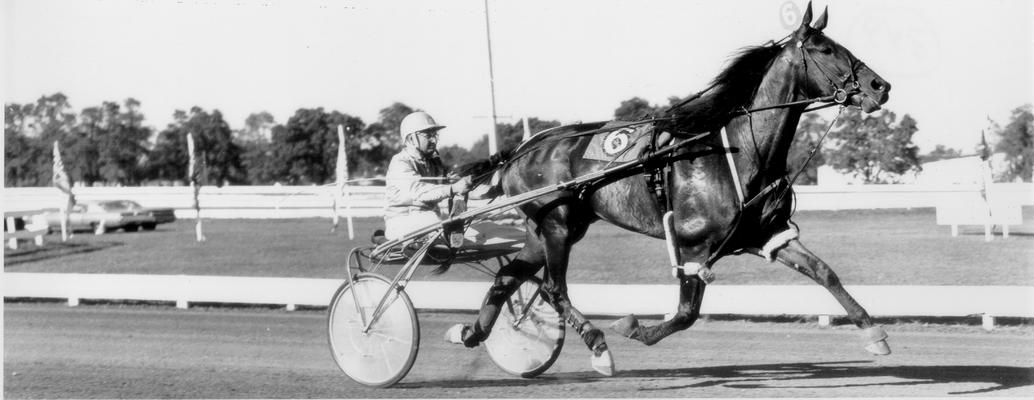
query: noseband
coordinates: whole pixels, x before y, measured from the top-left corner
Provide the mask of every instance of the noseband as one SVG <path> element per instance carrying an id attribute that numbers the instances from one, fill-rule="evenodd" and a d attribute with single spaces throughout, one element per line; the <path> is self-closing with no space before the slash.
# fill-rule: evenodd
<path id="1" fill-rule="evenodd" d="M 834 102 L 838 104 L 844 104 L 850 96 L 861 92 L 860 85 L 857 76 L 857 70 L 866 64 L 860 60 L 855 58 L 849 54 L 851 61 L 851 66 L 850 71 L 839 77 L 839 84 L 823 65 L 813 60 L 812 61 L 816 68 L 826 79 L 829 85 L 833 90 L 833 94 L 816 100 L 821 101 L 827 97 Z M 801 61 L 806 74 L 807 73 L 809 56 L 803 44 L 806 39 L 799 42 L 798 47 L 801 52 Z"/>

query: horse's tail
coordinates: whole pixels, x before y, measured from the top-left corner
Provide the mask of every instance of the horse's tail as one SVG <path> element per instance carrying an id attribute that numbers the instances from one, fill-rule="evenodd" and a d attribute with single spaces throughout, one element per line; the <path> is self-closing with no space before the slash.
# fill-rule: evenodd
<path id="1" fill-rule="evenodd" d="M 493 194 L 487 197 L 494 197 L 501 194 L 500 186 L 501 180 L 493 184 L 491 181 L 494 174 L 508 163 L 512 158 L 515 153 L 511 150 L 505 150 L 491 156 L 487 159 L 477 161 L 460 166 L 457 170 L 457 175 L 464 177 L 471 176 L 472 187 L 486 184 L 493 185 L 488 192 Z"/>

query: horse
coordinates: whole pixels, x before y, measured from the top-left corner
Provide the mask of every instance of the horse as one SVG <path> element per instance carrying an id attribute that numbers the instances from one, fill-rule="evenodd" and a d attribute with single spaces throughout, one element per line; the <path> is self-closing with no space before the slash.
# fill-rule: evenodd
<path id="1" fill-rule="evenodd" d="M 845 290 L 833 269 L 799 242 L 792 220 L 792 187 L 787 180 L 786 159 L 801 115 L 815 102 L 859 108 L 868 113 L 881 109 L 892 86 L 846 49 L 823 33 L 828 21 L 828 7 L 812 25 L 812 8 L 809 2 L 800 26 L 780 41 L 743 49 L 718 75 L 710 88 L 670 108 L 662 118 L 646 121 L 676 144 L 685 144 L 665 158 L 667 198 L 674 217 L 674 236 L 681 259 L 702 266 L 699 274 L 678 270 L 680 300 L 673 318 L 648 327 L 629 315 L 611 324 L 612 331 L 650 346 L 675 332 L 690 328 L 698 318 L 710 266 L 722 256 L 745 253 L 769 257 L 803 274 L 827 289 L 845 309 L 850 320 L 863 330 L 869 353 L 890 354 L 886 332 L 874 323 L 864 308 Z M 579 190 L 558 191 L 518 207 L 525 217 L 526 244 L 512 262 L 500 268 L 473 325 L 458 326 L 463 345 L 474 347 L 487 338 L 504 301 L 523 282 L 545 267 L 542 295 L 562 316 L 563 320 L 579 334 L 592 353 L 590 363 L 601 375 L 612 375 L 615 367 L 602 330 L 594 326 L 569 300 L 566 275 L 571 249 L 586 233 L 589 225 L 601 219 L 627 230 L 657 238 L 665 238 L 663 218 L 666 207 L 640 173 L 620 175 Z M 496 185 L 511 196 L 601 170 L 609 163 L 578 157 L 604 122 L 563 126 L 537 134 L 511 153 L 499 155 L 468 172 L 480 177 L 493 171 L 501 176 Z M 724 129 L 728 139 L 720 140 L 718 133 Z"/>

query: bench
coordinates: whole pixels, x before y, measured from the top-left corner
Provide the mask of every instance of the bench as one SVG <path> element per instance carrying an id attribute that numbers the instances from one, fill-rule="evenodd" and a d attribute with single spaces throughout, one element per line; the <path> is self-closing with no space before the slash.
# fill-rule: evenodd
<path id="1" fill-rule="evenodd" d="M 4 238 L 8 248 L 17 250 L 18 240 L 27 240 L 32 239 L 37 246 L 42 246 L 44 243 L 44 236 L 49 232 L 49 228 L 45 221 L 39 220 L 34 220 L 32 216 L 44 214 L 44 210 L 32 210 L 26 211 L 5 212 L 4 215 L 6 228 Z M 29 223 L 25 223 L 28 216 Z"/>

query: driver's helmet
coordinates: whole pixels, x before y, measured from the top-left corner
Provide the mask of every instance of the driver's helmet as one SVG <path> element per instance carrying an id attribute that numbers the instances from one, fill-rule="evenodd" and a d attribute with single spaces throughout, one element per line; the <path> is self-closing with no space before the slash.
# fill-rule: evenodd
<path id="1" fill-rule="evenodd" d="M 400 122 L 400 133 L 403 140 L 405 140 L 414 133 L 425 131 L 436 131 L 446 127 L 444 126 L 438 125 L 428 113 L 422 111 L 418 111 L 409 114 Z"/>

